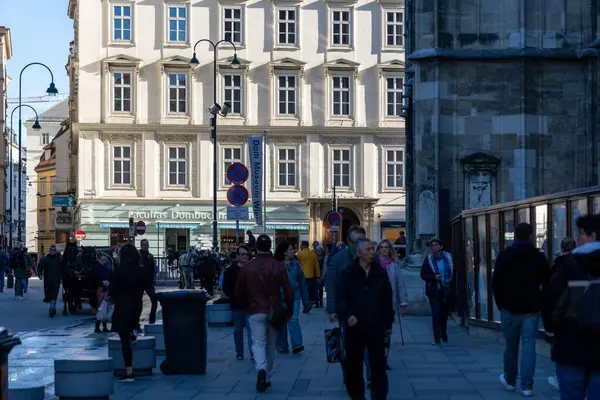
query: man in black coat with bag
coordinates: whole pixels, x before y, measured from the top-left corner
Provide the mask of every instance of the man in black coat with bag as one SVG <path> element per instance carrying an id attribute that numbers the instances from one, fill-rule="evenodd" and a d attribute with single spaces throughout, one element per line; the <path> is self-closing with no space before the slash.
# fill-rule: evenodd
<path id="1" fill-rule="evenodd" d="M 390 282 L 386 272 L 374 259 L 374 243 L 368 239 L 359 239 L 356 243 L 357 259 L 347 268 L 342 271 L 338 285 L 335 304 L 339 321 L 346 324 L 345 337 L 347 391 L 351 400 L 363 400 L 365 396 L 365 385 L 363 373 L 363 366 L 365 351 L 367 349 L 371 371 L 371 399 L 376 400 L 386 400 L 388 391 L 388 382 L 386 370 L 385 349 L 385 338 L 391 334 L 391 329 L 394 321 L 393 294 Z"/>

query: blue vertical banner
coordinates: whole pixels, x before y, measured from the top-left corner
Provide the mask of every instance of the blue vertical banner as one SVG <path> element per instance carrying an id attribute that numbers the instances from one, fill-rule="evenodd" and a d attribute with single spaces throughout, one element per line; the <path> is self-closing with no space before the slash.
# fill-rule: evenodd
<path id="1" fill-rule="evenodd" d="M 263 216 L 263 186 L 264 164 L 264 139 L 263 135 L 251 135 L 248 139 L 249 155 L 250 173 L 251 189 L 252 205 L 255 222 L 255 225 L 260 226 L 264 225 Z"/>

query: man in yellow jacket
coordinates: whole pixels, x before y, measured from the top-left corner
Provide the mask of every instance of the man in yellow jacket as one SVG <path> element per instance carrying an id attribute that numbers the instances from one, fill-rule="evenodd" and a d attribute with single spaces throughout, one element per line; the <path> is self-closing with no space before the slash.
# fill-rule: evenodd
<path id="1" fill-rule="evenodd" d="M 311 302 L 316 303 L 317 299 L 317 284 L 320 278 L 320 270 L 318 257 L 316 253 L 309 249 L 309 241 L 301 241 L 301 250 L 296 254 L 304 273 Z"/>

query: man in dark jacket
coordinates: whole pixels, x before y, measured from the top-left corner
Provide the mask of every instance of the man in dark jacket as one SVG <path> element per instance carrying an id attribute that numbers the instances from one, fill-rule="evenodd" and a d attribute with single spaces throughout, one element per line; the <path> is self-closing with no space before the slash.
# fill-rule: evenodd
<path id="1" fill-rule="evenodd" d="M 544 328 L 554 335 L 552 351 L 552 359 L 556 364 L 556 371 L 561 393 L 561 398 L 581 400 L 586 399 L 600 399 L 600 336 L 597 332 L 581 329 L 577 308 L 578 303 L 569 301 L 588 292 L 593 293 L 597 289 L 590 290 L 591 285 L 597 285 L 600 278 L 600 215 L 578 217 L 576 223 L 579 233 L 577 237 L 577 247 L 564 265 L 557 270 L 549 286 L 546 298 L 547 304 L 553 308 L 552 322 Z M 599 310 L 600 304 L 587 304 L 588 309 Z M 598 321 L 597 314 L 587 316 L 593 321 Z M 585 297 L 581 297 L 581 302 L 590 301 Z"/>
<path id="2" fill-rule="evenodd" d="M 495 301 L 498 308 L 501 312 L 502 327 L 505 341 L 504 362 L 504 372 L 499 379 L 506 390 L 513 392 L 516 388 L 516 377 L 520 374 L 522 395 L 528 397 L 532 396 L 536 359 L 535 343 L 539 324 L 539 317 L 542 306 L 542 290 L 548 284 L 550 277 L 550 268 L 545 257 L 531 242 L 533 231 L 531 225 L 524 223 L 519 223 L 515 229 L 515 242 L 499 254 L 496 261 L 492 281 L 492 288 Z M 520 368 L 518 368 L 518 353 L 520 341 L 522 346 Z"/>
<path id="3" fill-rule="evenodd" d="M 372 241 L 362 238 L 356 242 L 357 258 L 348 268 L 342 270 L 336 294 L 336 312 L 339 319 L 347 325 L 345 332 L 346 358 L 346 384 L 349 397 L 353 400 L 363 400 L 365 396 L 365 384 L 363 374 L 363 366 L 365 351 L 367 349 L 371 371 L 371 399 L 376 400 L 383 400 L 387 399 L 388 385 L 385 356 L 385 335 L 389 337 L 394 320 L 393 297 L 390 281 L 384 269 L 374 262 L 374 245 Z"/>
<path id="4" fill-rule="evenodd" d="M 252 348 L 257 372 L 257 391 L 262 392 L 271 386 L 270 377 L 274 363 L 278 330 L 270 324 L 272 319 L 276 319 L 280 316 L 289 320 L 293 312 L 294 294 L 284 264 L 275 259 L 271 253 L 271 240 L 268 235 L 260 234 L 256 241 L 257 256 L 240 270 L 236 286 L 235 295 L 247 305 L 247 310 L 250 315 L 249 320 L 253 344 Z"/>
<path id="5" fill-rule="evenodd" d="M 239 246 L 236 252 L 236 260 L 222 273 L 224 274 L 222 289 L 226 296 L 229 298 L 234 328 L 234 342 L 237 360 L 243 360 L 244 349 L 243 336 L 244 327 L 246 327 L 248 334 L 248 345 L 251 358 L 252 358 L 252 351 L 251 347 L 252 343 L 249 326 L 246 326 L 247 318 L 244 301 L 236 296 L 235 290 L 239 274 L 241 269 L 249 260 L 250 253 L 248 248 L 244 246 Z"/>
<path id="6" fill-rule="evenodd" d="M 61 258 L 56 249 L 56 245 L 52 245 L 49 250 L 49 254 L 41 259 L 38 266 L 38 276 L 43 279 L 44 287 L 44 302 L 49 303 L 49 315 L 52 319 L 56 314 L 56 303 L 60 288 L 63 273 L 61 269 Z"/>
<path id="7" fill-rule="evenodd" d="M 23 246 L 20 242 L 15 249 L 11 252 L 9 260 L 9 268 L 14 271 L 15 287 L 15 299 L 20 300 L 24 299 L 24 279 L 26 275 L 26 261 L 23 248 Z"/>
<path id="8" fill-rule="evenodd" d="M 155 260 L 153 256 L 149 251 L 149 243 L 147 239 L 143 239 L 140 243 L 140 249 L 141 261 L 146 275 L 146 279 L 151 283 L 148 287 L 152 292 L 146 292 L 151 301 L 151 310 L 149 316 L 149 323 L 153 325 L 156 321 L 156 316 L 158 304 L 155 294 Z"/>

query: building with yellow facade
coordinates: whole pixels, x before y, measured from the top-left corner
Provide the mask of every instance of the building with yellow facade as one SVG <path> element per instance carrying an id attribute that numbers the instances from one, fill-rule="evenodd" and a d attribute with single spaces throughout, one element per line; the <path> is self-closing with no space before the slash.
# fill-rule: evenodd
<path id="1" fill-rule="evenodd" d="M 55 210 L 52 204 L 52 197 L 54 193 L 56 172 L 56 162 L 55 155 L 56 147 L 53 141 L 45 147 L 38 164 L 35 168 L 37 179 L 37 217 L 38 221 L 37 242 L 37 251 L 39 256 L 48 252 L 50 246 L 55 243 Z"/>

